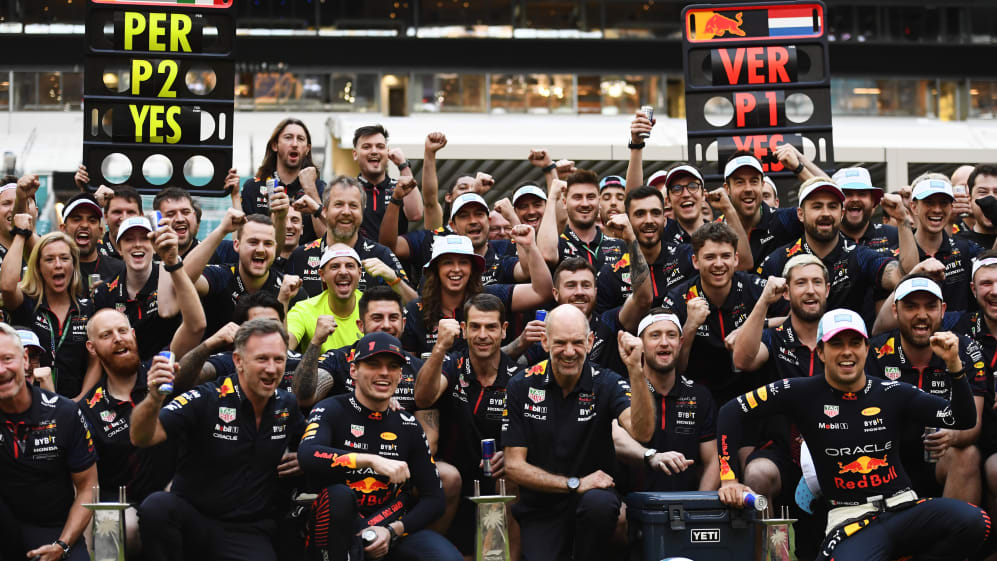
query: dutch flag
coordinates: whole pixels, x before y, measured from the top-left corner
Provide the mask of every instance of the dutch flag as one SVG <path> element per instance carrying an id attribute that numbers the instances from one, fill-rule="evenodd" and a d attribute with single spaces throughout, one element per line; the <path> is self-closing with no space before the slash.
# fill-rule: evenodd
<path id="1" fill-rule="evenodd" d="M 816 14 L 813 8 L 779 7 L 768 8 L 768 21 L 769 35 L 773 37 L 784 36 L 804 36 L 813 35 L 819 31 L 821 27 L 820 16 Z"/>

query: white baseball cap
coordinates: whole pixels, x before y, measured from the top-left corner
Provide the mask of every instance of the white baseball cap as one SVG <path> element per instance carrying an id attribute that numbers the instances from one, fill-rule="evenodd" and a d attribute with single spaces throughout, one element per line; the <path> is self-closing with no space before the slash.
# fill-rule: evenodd
<path id="1" fill-rule="evenodd" d="M 669 173 L 670 172 L 662 170 L 654 173 L 650 177 L 647 182 L 647 186 L 656 187 L 660 183 L 666 183 Z"/>
<path id="2" fill-rule="evenodd" d="M 152 232 L 153 229 L 148 219 L 143 216 L 134 216 L 126 219 L 120 226 L 116 237 L 115 242 L 120 242 L 121 238 L 124 236 L 125 232 L 133 228 L 140 228 L 144 229 L 148 232 Z"/>
<path id="3" fill-rule="evenodd" d="M 875 200 L 874 204 L 878 204 L 884 194 L 881 188 L 873 186 L 871 182 L 871 177 L 867 169 L 860 167 L 848 167 L 840 169 L 832 175 L 832 179 L 839 187 L 843 192 L 847 190 L 864 190 L 873 191 Z"/>
<path id="4" fill-rule="evenodd" d="M 944 194 L 954 201 L 954 194 L 952 186 L 950 182 L 937 179 L 924 179 L 913 186 L 911 195 L 913 199 L 922 200 L 935 194 Z"/>
<path id="5" fill-rule="evenodd" d="M 639 323 L 637 331 L 637 335 L 640 336 L 644 330 L 653 324 L 659 321 L 670 321 L 677 326 L 680 336 L 682 335 L 682 325 L 677 315 L 673 313 L 658 313 L 656 314 L 650 314 L 644 317 Z"/>
<path id="6" fill-rule="evenodd" d="M 868 335 L 864 320 L 854 311 L 848 309 L 840 308 L 825 313 L 822 317 L 819 323 L 817 336 L 820 341 L 826 342 L 841 332 L 849 330 L 857 332 L 868 340 Z"/>
<path id="7" fill-rule="evenodd" d="M 452 220 L 461 208 L 470 204 L 478 204 L 484 207 L 486 213 L 490 210 L 489 206 L 485 200 L 481 196 L 476 193 L 465 193 L 457 197 L 457 198 L 453 203 L 450 219 Z"/>
<path id="8" fill-rule="evenodd" d="M 724 177 L 725 181 L 736 171 L 742 167 L 750 167 L 756 170 L 760 173 L 764 174 L 760 161 L 753 156 L 747 155 L 741 155 L 729 161 L 724 168 Z"/>
<path id="9" fill-rule="evenodd" d="M 811 195 L 818 192 L 827 192 L 835 195 L 843 203 L 845 199 L 844 192 L 834 183 L 831 181 L 821 180 L 823 181 L 816 181 L 800 191 L 798 199 L 800 207 L 805 200 L 805 199 Z"/>
<path id="10" fill-rule="evenodd" d="M 327 248 L 323 253 L 320 262 L 319 269 L 323 268 L 328 262 L 336 258 L 343 257 L 348 257 L 354 259 L 361 265 L 362 262 L 358 254 L 353 248 L 341 249 L 335 249 Z"/>
<path id="11" fill-rule="evenodd" d="M 547 195 L 542 189 L 534 185 L 525 185 L 518 188 L 515 192 L 512 198 L 512 204 L 514 205 L 522 197 L 531 195 L 539 198 L 545 201 L 547 200 Z"/>
<path id="12" fill-rule="evenodd" d="M 899 301 L 916 292 L 926 292 L 931 294 L 942 300 L 944 299 L 940 288 L 936 282 L 930 279 L 922 277 L 916 277 L 907 279 L 900 283 L 896 289 L 894 297 L 895 301 Z"/>
<path id="13" fill-rule="evenodd" d="M 423 267 L 428 268 L 441 256 L 449 254 L 465 255 L 471 257 L 476 269 L 480 272 L 484 270 L 485 265 L 485 261 L 483 257 L 476 254 L 471 240 L 467 236 L 455 235 L 448 235 L 444 236 L 437 236 L 433 242 L 431 259 Z"/>
<path id="14" fill-rule="evenodd" d="M 76 209 L 84 206 L 88 206 L 93 208 L 98 216 L 103 217 L 103 210 L 92 195 L 86 193 L 82 193 L 75 196 L 63 209 L 62 216 L 64 220 L 70 216 Z"/>
<path id="15" fill-rule="evenodd" d="M 683 173 L 689 174 L 698 179 L 701 184 L 706 184 L 699 170 L 695 166 L 684 164 L 675 167 L 668 171 L 665 180 L 666 185 L 670 184 L 671 180 L 677 175 Z"/>
<path id="16" fill-rule="evenodd" d="M 32 346 L 44 350 L 44 348 L 41 344 L 37 334 L 30 330 L 18 329 L 17 332 L 22 342 L 22 346 L 27 347 Z"/>

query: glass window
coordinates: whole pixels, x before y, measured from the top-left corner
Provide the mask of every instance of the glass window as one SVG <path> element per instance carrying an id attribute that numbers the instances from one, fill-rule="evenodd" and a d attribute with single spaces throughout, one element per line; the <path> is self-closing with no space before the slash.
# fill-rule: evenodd
<path id="1" fill-rule="evenodd" d="M 938 90 L 935 81 L 923 80 L 886 80 L 846 79 L 832 79 L 831 88 L 832 110 L 834 114 L 845 115 L 914 116 L 925 117 L 936 117 L 938 113 Z"/>
<path id="2" fill-rule="evenodd" d="M 10 74 L 7 72 L 3 72 L 0 78 L 0 108 L 9 109 L 11 85 L 9 79 Z"/>
<path id="3" fill-rule="evenodd" d="M 54 108 L 62 105 L 62 93 L 60 76 L 58 72 L 38 72 L 38 105 L 42 108 Z"/>
<path id="4" fill-rule="evenodd" d="M 601 112 L 601 94 L 600 77 L 596 75 L 583 76 L 579 75 L 577 81 L 578 114 L 597 114 Z"/>
<path id="5" fill-rule="evenodd" d="M 602 75 L 600 81 L 601 113 L 605 115 L 631 114 L 637 111 L 643 104 L 659 105 L 660 76 L 624 75 Z"/>
<path id="6" fill-rule="evenodd" d="M 301 84 L 294 74 L 287 72 L 260 72 L 255 74 L 254 81 L 254 100 L 257 108 L 286 104 L 290 100 L 296 99 L 300 96 Z"/>
<path id="7" fill-rule="evenodd" d="M 486 98 L 485 75 L 444 73 L 442 74 L 415 74 L 410 81 L 412 112 L 485 112 Z"/>
<path id="8" fill-rule="evenodd" d="M 969 118 L 994 119 L 997 112 L 997 82 L 989 81 L 974 81 L 970 82 L 969 97 Z"/>
<path id="9" fill-rule="evenodd" d="M 62 72 L 61 77 L 62 95 L 64 108 L 68 110 L 73 109 L 77 110 L 82 108 L 83 88 L 83 72 Z"/>
<path id="10" fill-rule="evenodd" d="M 32 72 L 15 72 L 13 87 L 14 92 L 13 101 L 15 110 L 35 109 L 37 106 L 37 81 L 36 73 Z"/>
<path id="11" fill-rule="evenodd" d="M 554 75 L 533 74 L 526 76 L 526 84 L 527 112 L 543 114 L 552 113 L 574 113 L 572 100 L 574 95 L 573 78 L 571 74 Z"/>
<path id="12" fill-rule="evenodd" d="M 520 74 L 495 74 L 491 76 L 490 93 L 492 113 L 526 113 L 526 92 L 527 86 L 525 76 Z"/>

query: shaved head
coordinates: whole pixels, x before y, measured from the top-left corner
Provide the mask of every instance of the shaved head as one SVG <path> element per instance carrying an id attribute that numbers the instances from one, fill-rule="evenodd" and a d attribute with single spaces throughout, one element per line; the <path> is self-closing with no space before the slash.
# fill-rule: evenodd
<path id="1" fill-rule="evenodd" d="M 588 321 L 584 314 L 575 306 L 570 304 L 564 304 L 558 306 L 548 313 L 545 323 L 546 330 L 548 337 L 553 337 L 554 334 L 560 330 L 583 328 L 586 336 L 591 330 Z"/>

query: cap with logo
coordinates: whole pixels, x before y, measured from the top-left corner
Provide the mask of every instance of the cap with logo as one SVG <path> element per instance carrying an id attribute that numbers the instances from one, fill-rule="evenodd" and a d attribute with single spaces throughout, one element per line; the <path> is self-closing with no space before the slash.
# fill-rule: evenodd
<path id="1" fill-rule="evenodd" d="M 802 203 L 810 196 L 816 193 L 825 192 L 833 194 L 840 202 L 844 201 L 845 197 L 843 192 L 836 184 L 831 181 L 825 180 L 821 180 L 810 184 L 801 190 L 799 194 L 799 205 L 802 206 Z"/>
<path id="2" fill-rule="evenodd" d="M 476 193 L 464 193 L 456 198 L 453 203 L 450 219 L 452 220 L 461 208 L 470 204 L 477 204 L 483 207 L 486 213 L 490 211 L 488 204 L 481 196 Z"/>
<path id="3" fill-rule="evenodd" d="M 918 200 L 922 200 L 936 194 L 942 194 L 947 195 L 950 199 L 954 200 L 954 193 L 951 183 L 947 181 L 938 179 L 924 179 L 913 186 L 911 194 L 912 198 Z"/>
<path id="4" fill-rule="evenodd" d="M 37 334 L 30 330 L 24 329 L 16 329 L 18 334 L 24 347 L 35 347 L 44 350 L 44 348 L 41 344 Z"/>
<path id="5" fill-rule="evenodd" d="M 661 184 L 665 184 L 667 182 L 668 174 L 670 172 L 662 170 L 654 173 L 650 177 L 647 181 L 647 185 L 653 187 L 657 187 Z"/>
<path id="6" fill-rule="evenodd" d="M 64 221 L 77 209 L 87 207 L 92 208 L 98 216 L 103 217 L 103 210 L 94 197 L 88 193 L 80 193 L 71 198 L 64 207 L 62 215 Z"/>
<path id="7" fill-rule="evenodd" d="M 907 278 L 899 284 L 895 290 L 894 297 L 895 301 L 900 301 L 912 294 L 918 292 L 926 292 L 935 296 L 940 300 L 944 299 L 939 285 L 934 281 L 928 278 L 921 277 Z"/>
<path id="8" fill-rule="evenodd" d="M 320 260 L 319 269 L 324 268 L 325 264 L 334 259 L 342 257 L 348 257 L 356 260 L 358 264 L 362 264 L 362 260 L 358 254 L 353 248 L 337 249 L 327 248 L 323 253 Z"/>
<path id="9" fill-rule="evenodd" d="M 472 258 L 472 263 L 478 272 L 484 271 L 485 261 L 483 257 L 475 253 L 473 245 L 469 237 L 458 235 L 447 235 L 445 236 L 437 236 L 433 243 L 431 259 L 423 267 L 429 269 L 435 261 L 440 257 L 448 254 L 465 255 Z"/>
<path id="10" fill-rule="evenodd" d="M 143 216 L 134 216 L 128 218 L 122 222 L 119 228 L 115 242 L 118 243 L 127 231 L 134 228 L 140 228 L 152 233 L 153 229 L 148 219 Z"/>
<path id="11" fill-rule="evenodd" d="M 617 188 L 626 189 L 626 182 L 623 177 L 616 175 L 610 175 L 601 179 L 599 183 L 599 190 L 601 191 L 607 188 Z"/>
<path id="12" fill-rule="evenodd" d="M 759 160 L 753 156 L 747 155 L 741 155 L 731 160 L 725 165 L 724 172 L 724 179 L 725 181 L 739 169 L 743 167 L 750 167 L 760 173 L 764 174 L 764 171 Z"/>
<path id="13" fill-rule="evenodd" d="M 390 334 L 383 332 L 376 332 L 363 336 L 357 343 L 355 348 L 356 350 L 353 361 L 360 362 L 379 354 L 390 354 L 400 358 L 404 362 L 405 358 L 400 341 Z"/>
<path id="14" fill-rule="evenodd" d="M 832 179 L 839 187 L 843 192 L 848 190 L 861 191 L 872 191 L 874 203 L 878 205 L 883 195 L 883 190 L 872 185 L 870 173 L 865 168 L 859 167 L 848 167 L 839 170 L 833 174 Z"/>
<path id="15" fill-rule="evenodd" d="M 839 308 L 825 313 L 822 317 L 818 325 L 818 331 L 817 336 L 819 341 L 826 342 L 841 332 L 850 330 L 858 333 L 868 340 L 868 335 L 864 320 L 854 311 L 847 309 Z"/>
<path id="16" fill-rule="evenodd" d="M 534 196 L 546 201 L 547 197 L 546 193 L 540 188 L 534 185 L 523 185 L 516 190 L 512 198 L 512 203 L 514 206 L 520 198 L 527 196 Z"/>

